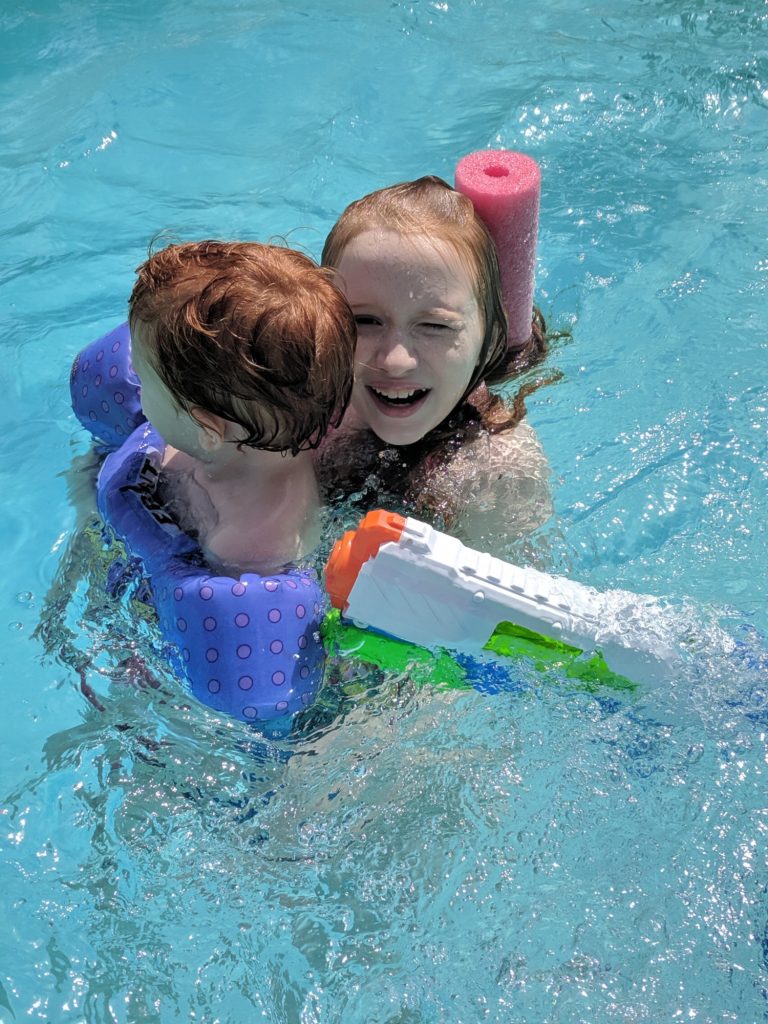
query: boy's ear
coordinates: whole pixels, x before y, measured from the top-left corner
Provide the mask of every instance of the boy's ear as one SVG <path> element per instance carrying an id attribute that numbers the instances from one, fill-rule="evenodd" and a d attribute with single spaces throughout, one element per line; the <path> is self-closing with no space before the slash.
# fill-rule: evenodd
<path id="1" fill-rule="evenodd" d="M 222 417 L 203 409 L 198 406 L 193 406 L 190 410 L 190 415 L 200 428 L 200 440 L 201 446 L 205 451 L 214 452 L 223 445 L 226 435 L 228 421 Z"/>

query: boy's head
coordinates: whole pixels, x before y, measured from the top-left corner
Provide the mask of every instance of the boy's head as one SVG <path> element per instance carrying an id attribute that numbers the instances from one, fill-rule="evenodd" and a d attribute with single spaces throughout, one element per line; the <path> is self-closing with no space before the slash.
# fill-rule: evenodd
<path id="1" fill-rule="evenodd" d="M 326 272 L 302 254 L 279 246 L 210 240 L 170 246 L 154 254 L 136 270 L 138 276 L 129 301 L 129 320 L 137 362 L 146 364 L 179 409 L 203 426 L 210 414 L 237 426 L 237 444 L 272 451 L 298 451 L 317 446 L 330 425 L 340 423 L 352 389 L 356 323 L 346 302 Z"/>

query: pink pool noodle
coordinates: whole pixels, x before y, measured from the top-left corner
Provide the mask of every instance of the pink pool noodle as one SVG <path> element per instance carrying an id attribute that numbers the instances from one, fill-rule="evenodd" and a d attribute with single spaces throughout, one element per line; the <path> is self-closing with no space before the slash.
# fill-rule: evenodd
<path id="1" fill-rule="evenodd" d="M 461 159 L 455 170 L 455 188 L 472 200 L 477 213 L 486 225 L 496 245 L 501 269 L 502 292 L 509 323 L 509 344 L 514 347 L 524 344 L 531 336 L 534 278 L 540 195 L 541 173 L 537 161 L 524 154 L 507 150 L 482 150 L 470 154 Z"/>

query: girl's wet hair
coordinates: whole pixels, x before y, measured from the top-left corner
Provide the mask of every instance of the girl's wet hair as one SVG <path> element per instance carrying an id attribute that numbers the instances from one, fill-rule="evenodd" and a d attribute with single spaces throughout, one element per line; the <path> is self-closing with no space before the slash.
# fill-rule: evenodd
<path id="1" fill-rule="evenodd" d="M 356 328 L 352 312 L 327 271 L 316 266 L 308 257 L 281 246 L 211 240 L 169 246 L 153 254 L 139 268 L 129 304 L 130 329 L 138 332 L 152 366 L 178 404 L 189 412 L 194 405 L 240 425 L 247 432 L 240 445 L 275 451 L 296 452 L 317 446 L 331 425 L 339 425 L 351 395 Z"/>

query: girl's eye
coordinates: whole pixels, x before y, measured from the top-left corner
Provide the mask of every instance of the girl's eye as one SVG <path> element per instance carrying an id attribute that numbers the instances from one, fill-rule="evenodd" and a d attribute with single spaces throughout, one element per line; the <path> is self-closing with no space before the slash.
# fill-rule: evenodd
<path id="1" fill-rule="evenodd" d="M 438 332 L 450 331 L 454 329 L 447 324 L 436 322 L 422 322 L 421 327 L 429 331 Z"/>
<path id="2" fill-rule="evenodd" d="M 374 326 L 378 326 L 382 323 L 379 319 L 372 315 L 366 314 L 357 314 L 354 319 L 358 327 Z"/>

